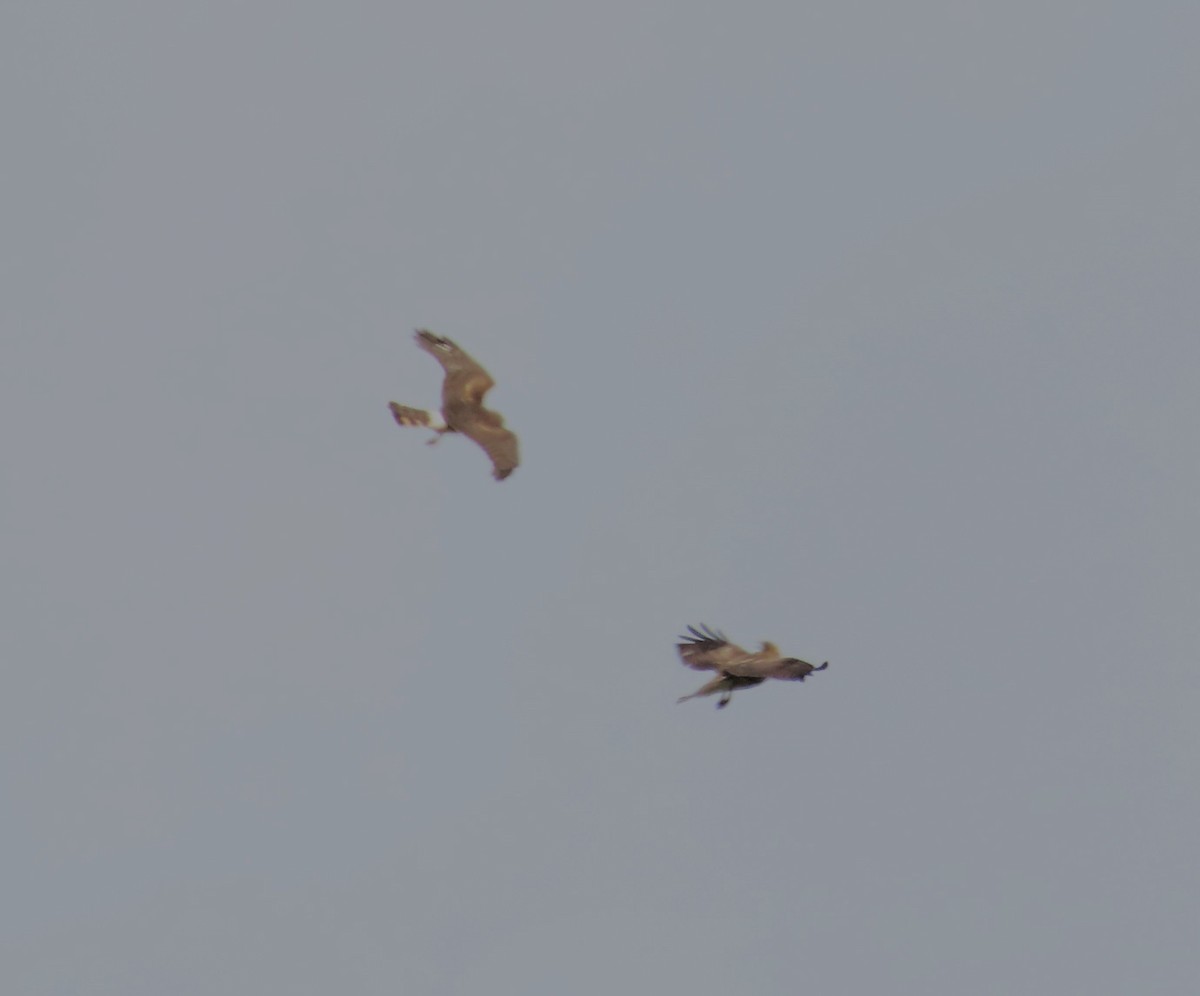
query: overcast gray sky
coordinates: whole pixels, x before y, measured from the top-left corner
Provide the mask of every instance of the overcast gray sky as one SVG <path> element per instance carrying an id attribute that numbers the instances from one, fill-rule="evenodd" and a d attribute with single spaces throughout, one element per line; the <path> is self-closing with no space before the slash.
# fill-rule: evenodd
<path id="1" fill-rule="evenodd" d="M 1200 733 L 1200 393 L 1197 7 L 1173 2 L 545 3 L 14 2 L 0 15 L 3 217 L 0 760 L 4 835 L 1 988 L 12 994 L 612 994 L 1188 994 L 1200 991 Z M 385 402 L 433 403 L 441 371 L 410 340 L 415 325 L 455 337 L 496 376 L 490 400 L 520 434 L 525 465 L 499 485 L 476 447 L 395 428 Z M 724 711 L 674 700 L 704 680 L 675 661 L 675 635 L 699 621 L 831 666 L 808 682 L 746 690 Z"/>

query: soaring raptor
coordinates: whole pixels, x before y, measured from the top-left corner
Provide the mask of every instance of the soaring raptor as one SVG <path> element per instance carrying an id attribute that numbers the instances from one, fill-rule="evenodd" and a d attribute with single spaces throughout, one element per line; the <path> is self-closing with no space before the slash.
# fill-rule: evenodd
<path id="1" fill-rule="evenodd" d="M 799 659 L 782 657 L 777 647 L 770 642 L 763 642 L 758 652 L 750 653 L 739 646 L 730 643 L 721 631 L 714 631 L 703 625 L 699 629 L 688 625 L 689 635 L 681 636 L 677 648 L 680 658 L 685 665 L 694 669 L 717 671 L 718 676 L 690 695 L 682 697 L 677 702 L 683 702 L 693 698 L 722 693 L 717 705 L 718 709 L 724 708 L 731 699 L 734 689 L 758 685 L 768 678 L 802 681 L 813 672 L 828 668 L 828 661 L 817 667 Z"/>
<path id="2" fill-rule="evenodd" d="M 390 402 L 389 407 L 396 422 L 402 426 L 418 426 L 432 429 L 436 434 L 427 442 L 434 445 L 445 433 L 458 432 L 475 442 L 487 453 L 494 466 L 493 475 L 498 481 L 507 478 L 519 464 L 517 435 L 506 429 L 501 415 L 483 407 L 482 400 L 494 383 L 485 369 L 451 340 L 425 330 L 417 330 L 415 337 L 418 345 L 436 358 L 445 370 L 441 407 L 442 423 L 436 425 L 429 412 Z"/>

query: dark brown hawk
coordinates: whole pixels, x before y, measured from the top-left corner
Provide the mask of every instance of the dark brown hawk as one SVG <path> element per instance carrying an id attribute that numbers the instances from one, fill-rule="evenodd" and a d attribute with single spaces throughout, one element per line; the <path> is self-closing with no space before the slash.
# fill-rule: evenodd
<path id="1" fill-rule="evenodd" d="M 812 673 L 828 668 L 828 662 L 815 666 L 799 659 L 783 657 L 773 643 L 763 642 L 758 652 L 750 653 L 739 646 L 730 643 L 721 631 L 714 631 L 703 625 L 699 629 L 688 625 L 689 635 L 681 635 L 677 648 L 681 661 L 692 669 L 718 671 L 718 676 L 693 693 L 680 698 L 679 703 L 693 698 L 722 693 L 716 708 L 724 708 L 729 702 L 735 689 L 761 684 L 767 678 L 802 681 Z"/>
<path id="2" fill-rule="evenodd" d="M 442 392 L 441 423 L 436 423 L 430 412 L 390 402 L 389 407 L 396 422 L 402 426 L 417 426 L 432 429 L 436 434 L 427 442 L 434 445 L 445 433 L 458 432 L 475 442 L 486 452 L 493 464 L 493 475 L 498 481 L 507 478 L 519 464 L 517 436 L 504 427 L 503 419 L 499 414 L 483 407 L 482 400 L 494 383 L 485 369 L 451 340 L 425 330 L 418 330 L 415 335 L 418 345 L 436 358 L 446 372 Z"/>

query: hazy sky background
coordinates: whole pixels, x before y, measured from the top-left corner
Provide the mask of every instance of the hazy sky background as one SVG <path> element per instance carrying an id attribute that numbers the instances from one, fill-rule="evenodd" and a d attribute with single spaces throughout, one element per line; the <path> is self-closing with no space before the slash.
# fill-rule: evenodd
<path id="1" fill-rule="evenodd" d="M 4 856 L 0 989 L 13 994 L 750 994 L 1188 994 L 1200 991 L 1200 670 L 1199 9 L 1175 2 L 477 3 L 15 2 L 0 15 L 3 528 L 0 727 Z M 490 400 L 520 434 L 525 465 L 499 485 L 476 447 L 395 428 L 385 403 L 433 403 L 441 371 L 410 340 L 415 325 L 455 337 L 496 376 Z M 676 663 L 675 635 L 699 621 L 831 666 L 808 682 L 746 690 L 724 711 L 674 700 L 705 680 Z"/>

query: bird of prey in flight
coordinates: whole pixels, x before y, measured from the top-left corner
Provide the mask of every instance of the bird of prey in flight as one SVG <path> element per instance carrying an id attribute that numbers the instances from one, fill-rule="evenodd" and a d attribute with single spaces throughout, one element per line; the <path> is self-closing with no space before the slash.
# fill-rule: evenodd
<path id="1" fill-rule="evenodd" d="M 828 662 L 815 666 L 799 659 L 783 657 L 773 643 L 763 642 L 758 652 L 752 654 L 732 643 L 719 631 L 714 631 L 703 625 L 699 629 L 688 625 L 689 635 L 681 635 L 677 648 L 680 658 L 685 665 L 694 669 L 717 671 L 717 676 L 692 694 L 680 698 L 678 702 L 721 692 L 721 697 L 717 703 L 718 710 L 727 706 L 735 689 L 757 685 L 768 678 L 802 681 L 815 671 L 821 671 L 828 667 Z"/>
<path id="2" fill-rule="evenodd" d="M 442 393 L 441 422 L 436 422 L 430 412 L 390 402 L 389 407 L 396 422 L 402 426 L 416 426 L 430 428 L 436 433 L 428 442 L 433 445 L 446 433 L 460 433 L 475 442 L 486 452 L 494 467 L 493 475 L 498 481 L 507 478 L 519 464 L 517 436 L 505 428 L 502 417 L 497 413 L 483 407 L 482 400 L 494 383 L 485 369 L 451 340 L 425 330 L 417 330 L 415 337 L 418 345 L 437 359 L 446 372 Z"/>

